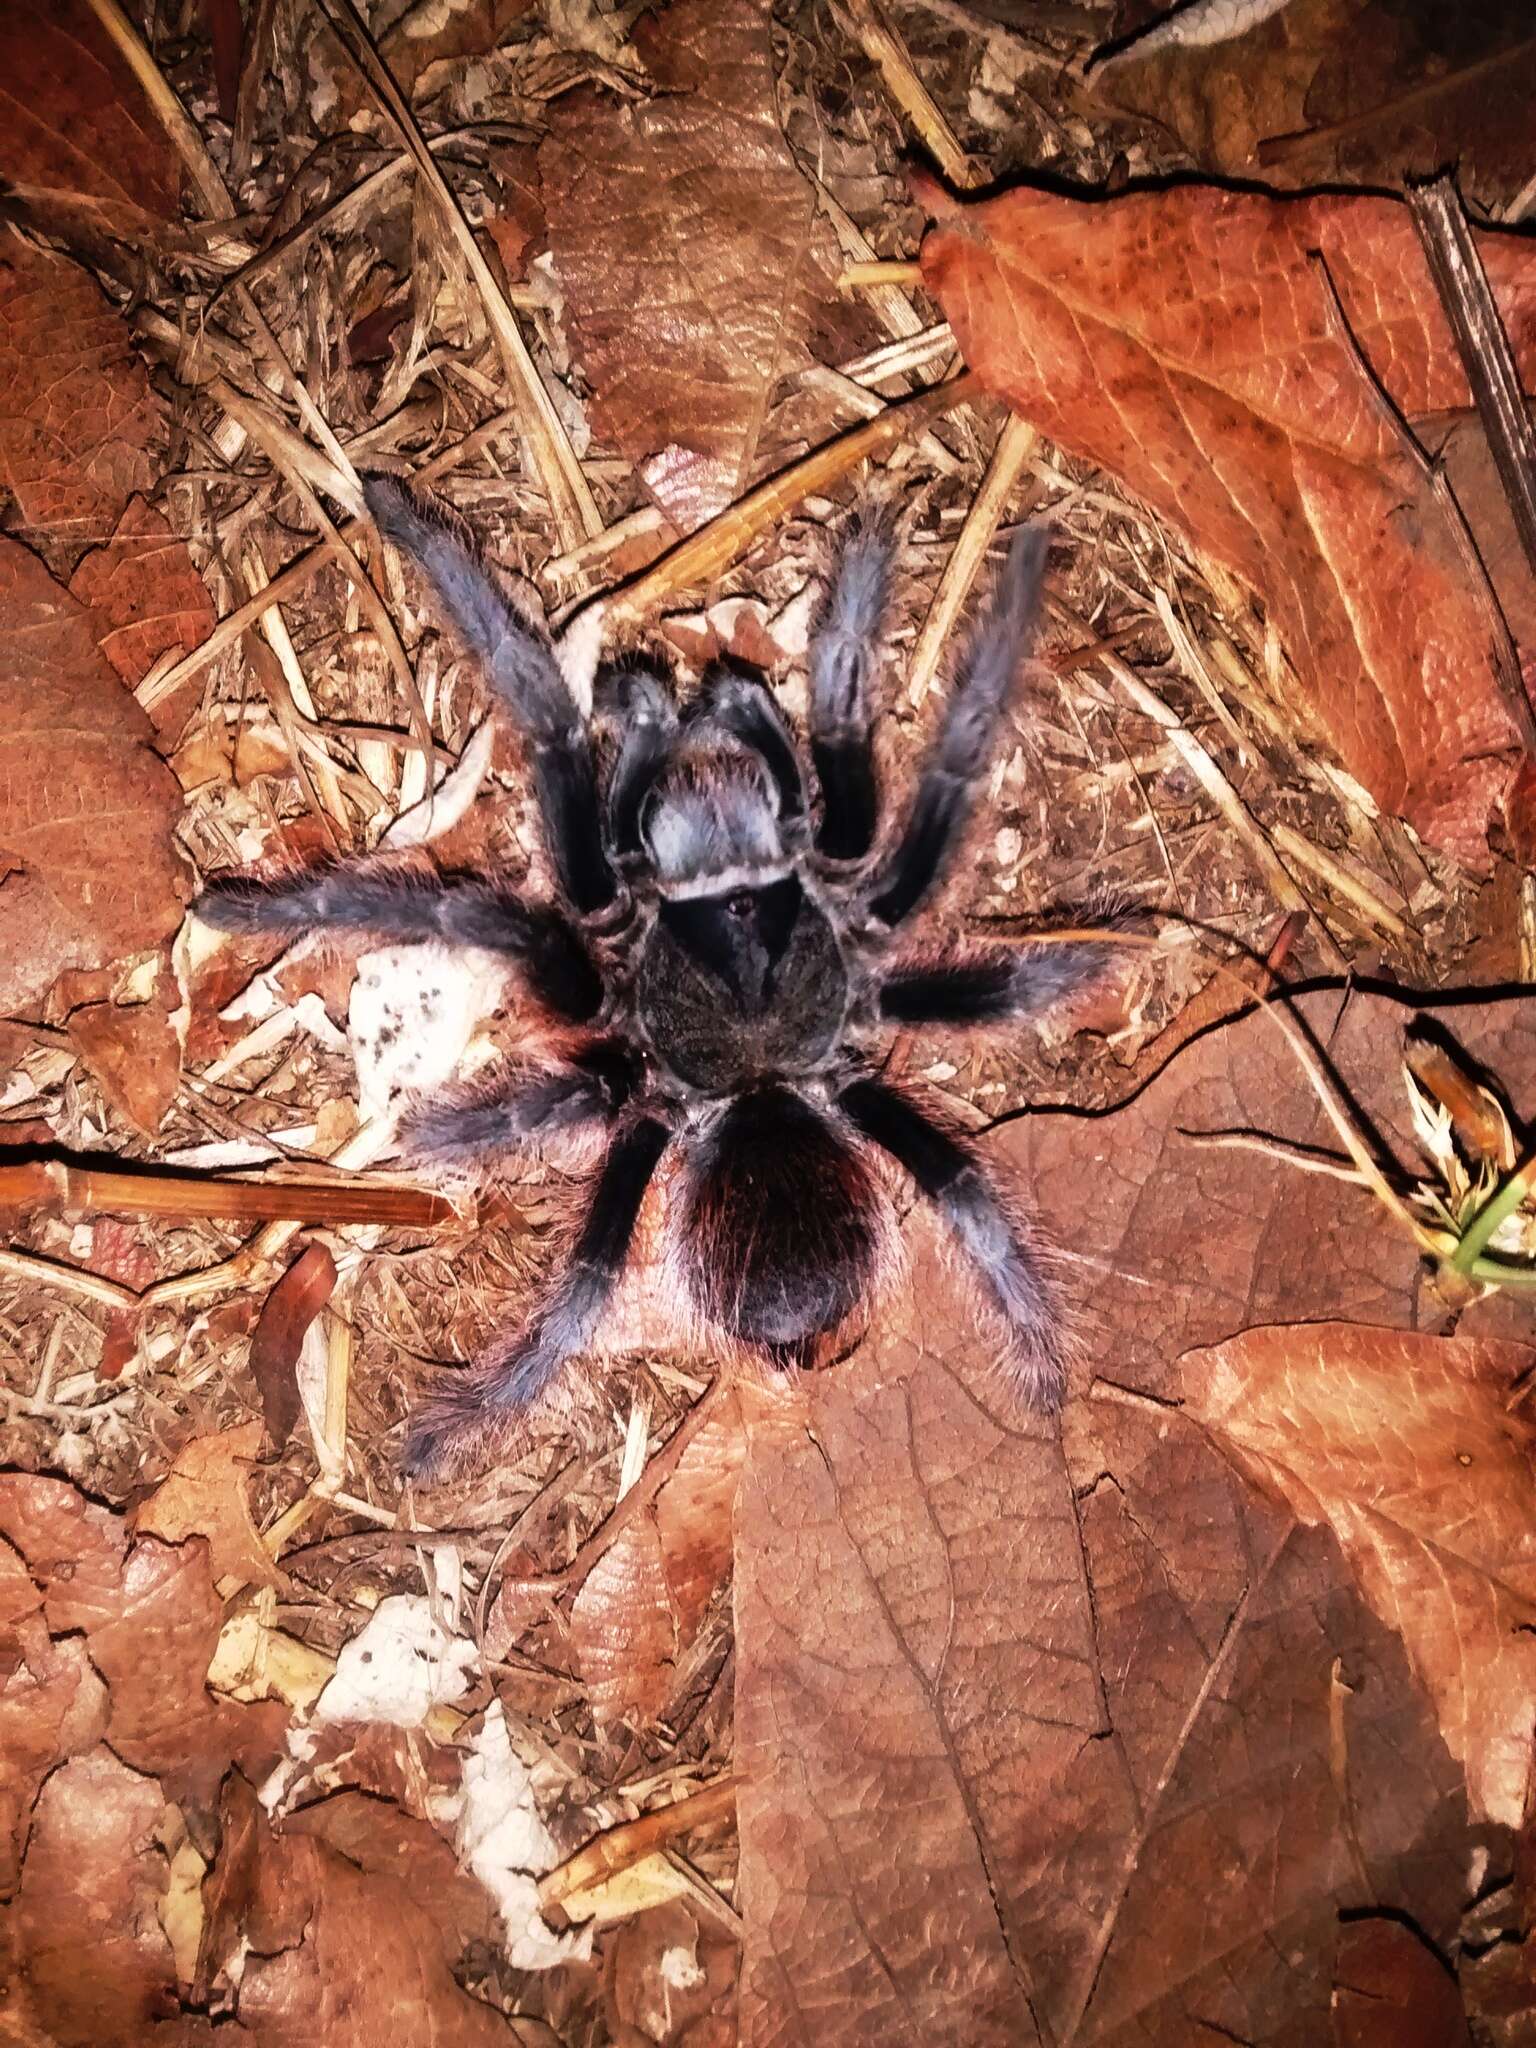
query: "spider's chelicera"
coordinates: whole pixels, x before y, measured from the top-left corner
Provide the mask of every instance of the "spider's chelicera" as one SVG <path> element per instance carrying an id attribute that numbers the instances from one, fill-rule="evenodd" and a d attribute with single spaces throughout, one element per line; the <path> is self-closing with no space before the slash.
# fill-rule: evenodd
<path id="1" fill-rule="evenodd" d="M 883 831 L 871 692 L 894 557 L 890 522 L 865 512 L 847 530 L 809 650 L 808 763 L 773 695 L 759 678 L 720 668 L 681 710 L 658 668 L 632 662 L 601 678 L 591 723 L 579 713 L 545 633 L 507 600 L 472 551 L 393 482 L 371 480 L 366 499 L 380 531 L 417 564 L 526 745 L 558 891 L 554 903 L 535 905 L 490 881 L 343 864 L 276 881 L 225 877 L 203 893 L 197 913 L 223 929 L 297 934 L 322 929 L 491 949 L 507 957 L 528 997 L 561 1029 L 564 1057 L 415 1116 L 402 1135 L 406 1155 L 458 1169 L 480 1168 L 583 1124 L 606 1133 L 579 1228 L 526 1325 L 445 1382 L 413 1419 L 404 1459 L 411 1476 L 440 1479 L 504 1450 L 568 1362 L 588 1348 L 627 1258 L 647 1185 L 672 1151 L 678 1198 L 667 1203 L 670 1255 L 690 1316 L 779 1367 L 805 1364 L 873 1287 L 891 1232 L 888 1197 L 872 1154 L 893 1158 L 938 1210 L 1006 1325 L 1005 1358 L 1022 1401 L 1052 1410 L 1064 1386 L 1062 1319 L 1040 1249 L 1019 1211 L 1000 1197 L 970 1148 L 877 1067 L 894 1029 L 1032 1019 L 1101 975 L 1109 948 L 1094 939 L 968 952 L 918 952 L 904 936 L 953 860 L 1033 631 L 1047 546 L 1040 527 L 1020 530 L 966 651 L 899 831 Z M 611 769 L 599 778 L 593 728 L 616 734 Z"/>

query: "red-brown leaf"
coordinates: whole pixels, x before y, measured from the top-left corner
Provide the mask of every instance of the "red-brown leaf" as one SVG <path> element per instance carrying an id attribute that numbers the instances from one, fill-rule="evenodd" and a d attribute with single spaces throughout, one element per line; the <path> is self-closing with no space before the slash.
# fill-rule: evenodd
<path id="1" fill-rule="evenodd" d="M 330 1250 L 317 1241 L 306 1248 L 273 1287 L 264 1304 L 250 1346 L 249 1363 L 258 1388 L 269 1437 L 277 1448 L 285 1444 L 298 1418 L 300 1402 L 295 1369 L 305 1333 L 331 1297 L 338 1276 Z"/>
<path id="2" fill-rule="evenodd" d="M 212 601 L 183 541 L 174 535 L 165 517 L 137 495 L 130 502 L 110 542 L 83 558 L 70 582 L 70 594 L 91 608 L 100 649 L 129 688 L 136 688 L 158 658 L 169 650 L 189 651 L 207 638 L 215 623 Z M 174 735 L 201 691 L 201 679 L 194 678 L 150 713 L 158 735 Z"/>
<path id="3" fill-rule="evenodd" d="M 150 489 L 155 473 L 149 452 L 161 436 L 163 413 L 131 344 L 127 326 L 88 275 L 75 265 L 9 239 L 0 255 L 0 483 L 15 501 L 17 537 L 71 566 L 84 548 L 108 540 L 133 493 Z"/>
<path id="4" fill-rule="evenodd" d="M 36 557 L 12 541 L 0 540 L 0 870 L 5 939 L 0 948 L 0 1011 L 17 1009 L 44 993 L 65 968 L 93 968 L 161 943 L 181 922 L 186 873 L 171 840 L 182 806 L 176 781 L 149 748 L 150 723 L 95 647 L 90 615 L 54 583 Z"/>
<path id="5" fill-rule="evenodd" d="M 283 1585 L 285 1576 L 275 1567 L 252 1520 L 246 1489 L 246 1472 L 259 1453 L 263 1425 L 254 1420 L 207 1436 L 194 1437 L 182 1448 L 165 1480 L 129 1519 L 136 1534 L 155 1536 L 173 1546 L 193 1535 L 207 1538 L 210 1567 L 216 1584 Z"/>
<path id="6" fill-rule="evenodd" d="M 1185 186 L 1092 204 L 1032 190 L 949 210 L 922 248 L 923 273 L 955 329 L 968 362 L 1021 414 L 1065 446 L 1101 465 L 1265 597 L 1298 674 L 1308 722 L 1381 804 L 1463 859 L 1486 867 L 1485 829 L 1510 774 L 1513 728 L 1492 671 L 1487 620 L 1441 513 L 1411 473 L 1330 315 L 1315 252 L 1322 252 L 1363 354 L 1408 416 L 1467 406 L 1470 396 L 1405 206 L 1387 198 L 1327 195 L 1280 202 L 1254 193 Z M 1536 249 L 1525 239 L 1484 235 L 1479 248 L 1528 381 L 1536 375 Z"/>
<path id="7" fill-rule="evenodd" d="M 163 124 L 152 112 L 127 63 L 86 0 L 8 0 L 0 15 L 0 176 L 43 214 L 85 212 L 103 227 L 130 234 L 177 214 L 181 165 Z"/>
<path id="8" fill-rule="evenodd" d="M 554 107 L 539 161 L 550 237 L 574 347 L 593 391 L 592 424 L 603 440 L 630 457 L 644 456 L 672 442 L 722 459 L 725 498 L 735 494 L 752 467 L 772 386 L 802 358 L 810 318 L 812 197 L 779 132 L 769 9 L 758 0 L 680 0 L 637 32 L 637 46 L 661 93 L 642 102 L 613 103 L 586 92 Z"/>

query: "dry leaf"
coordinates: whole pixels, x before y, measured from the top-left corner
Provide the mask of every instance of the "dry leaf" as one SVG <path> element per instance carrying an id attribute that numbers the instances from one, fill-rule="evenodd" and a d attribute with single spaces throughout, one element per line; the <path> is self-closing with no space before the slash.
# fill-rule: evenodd
<path id="1" fill-rule="evenodd" d="M 1470 2048 L 1467 2019 L 1456 1981 L 1439 1957 L 1405 1925 L 1389 1918 L 1371 1917 L 1350 1924 L 1343 1932 L 1337 1964 L 1338 1976 L 1333 2005 L 1333 2048 Z"/>
<path id="2" fill-rule="evenodd" d="M 306 1332 L 331 1297 L 338 1277 L 334 1259 L 327 1247 L 317 1242 L 306 1248 L 273 1287 L 264 1304 L 250 1344 L 249 1365 L 258 1387 L 268 1435 L 277 1448 L 286 1444 L 300 1413 L 300 1398 L 295 1369 Z"/>
<path id="3" fill-rule="evenodd" d="M 1536 1358 L 1528 1346 L 1428 1337 L 1326 1322 L 1253 1331 L 1181 1361 L 1185 1401 L 1301 1521 L 1331 1526 L 1375 1611 L 1400 1632 L 1418 1677 L 1435 1700 L 1445 1740 L 1464 1768 L 1475 1811 L 1517 1828 L 1525 1812 L 1536 1717 L 1536 1525 L 1531 1515 L 1536 1428 L 1507 1410 L 1509 1390 Z"/>
<path id="4" fill-rule="evenodd" d="M 594 433 L 626 456 L 641 457 L 674 442 L 724 463 L 718 507 L 739 492 L 753 467 L 772 387 L 803 359 L 811 309 L 812 196 L 782 138 L 775 106 L 770 10 L 756 0 L 681 0 L 637 29 L 637 49 L 661 92 L 647 101 L 616 103 L 585 93 L 553 108 L 539 160 L 551 246 L 574 350 L 595 395 L 590 410 Z"/>
<path id="5" fill-rule="evenodd" d="M 149 1001 L 131 1004 L 109 1002 L 85 1005 L 70 1012 L 67 1025 L 70 1041 L 98 1083 L 109 1106 L 147 1136 L 154 1136 L 179 1091 L 182 1063 L 181 1041 L 173 1020 L 181 1001 L 174 974 L 164 962 Z"/>
<path id="6" fill-rule="evenodd" d="M 0 949 L 0 1011 L 17 1009 L 44 993 L 66 968 L 92 968 L 158 945 L 181 924 L 185 871 L 171 841 L 182 803 L 175 780 L 149 749 L 150 723 L 95 646 L 90 616 L 51 579 L 36 557 L 12 541 L 0 539 L 0 911 L 6 935 Z"/>
<path id="7" fill-rule="evenodd" d="M 85 271 L 59 257 L 38 252 L 11 237 L 0 249 L 0 483 L 16 507 L 10 530 L 56 564 L 72 565 L 85 547 L 108 540 L 132 495 L 152 487 L 151 451 L 162 435 L 162 408 L 131 345 L 129 329 Z"/>
<path id="8" fill-rule="evenodd" d="M 286 1581 L 266 1550 L 251 1515 L 246 1488 L 246 1468 L 259 1457 L 264 1425 L 255 1420 L 189 1441 L 178 1454 L 164 1482 L 135 1511 L 129 1522 L 136 1534 L 156 1537 L 173 1546 L 194 1535 L 207 1538 L 211 1571 L 216 1584 L 234 1580 L 235 1585 L 282 1585 Z"/>
<path id="9" fill-rule="evenodd" d="M 599 1722 L 652 1714 L 662 1709 L 677 1679 L 677 1665 L 692 1642 L 715 1591 L 730 1567 L 734 1503 L 746 1445 L 739 1410 L 734 1399 L 718 1406 L 685 1451 L 648 1512 L 632 1520 L 596 1562 L 572 1605 L 571 1643 Z"/>
<path id="10" fill-rule="evenodd" d="M 180 163 L 162 122 L 154 116 L 127 63 L 86 0 L 9 0 L 0 13 L 0 177 L 44 221 L 89 224 L 107 232 L 132 235 L 179 212 Z"/>
<path id="11" fill-rule="evenodd" d="M 1465 862 L 1487 868 L 1487 823 L 1512 773 L 1513 726 L 1492 672 L 1488 620 L 1442 513 L 1412 473 L 1331 316 L 1315 252 L 1322 252 L 1364 356 L 1408 416 L 1466 406 L 1470 395 L 1405 206 L 1388 198 L 1329 195 L 1286 201 L 1251 193 L 1184 185 L 1093 204 L 1031 190 L 968 206 L 945 201 L 943 223 L 923 242 L 922 273 L 955 329 L 967 362 L 1026 419 L 1076 454 L 1108 468 L 1138 497 L 1263 595 L 1298 674 L 1308 724 L 1383 807 Z M 1522 238 L 1481 235 L 1479 248 L 1527 377 L 1536 376 L 1536 248 Z"/>
<path id="12" fill-rule="evenodd" d="M 206 640 L 216 623 L 212 602 L 183 540 L 175 535 L 165 517 L 138 495 L 131 499 L 109 543 L 84 557 L 68 585 L 72 596 L 92 610 L 99 647 L 128 687 L 137 688 L 158 658 L 170 650 L 189 651 Z M 149 715 L 160 736 L 174 735 L 201 694 L 203 680 L 194 676 L 168 698 L 158 701 Z"/>

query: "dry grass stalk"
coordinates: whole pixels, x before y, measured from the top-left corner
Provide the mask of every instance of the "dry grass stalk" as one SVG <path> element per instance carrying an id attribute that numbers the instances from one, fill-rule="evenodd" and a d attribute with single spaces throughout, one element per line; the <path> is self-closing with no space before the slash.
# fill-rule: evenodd
<path id="1" fill-rule="evenodd" d="M 212 220 L 229 219 L 237 209 L 202 141 L 201 135 L 163 76 L 137 30 L 113 0 L 89 0 L 93 11 L 125 58 L 187 169 L 206 217 Z"/>
<path id="2" fill-rule="evenodd" d="M 419 177 L 437 201 L 439 212 L 480 297 L 509 382 L 520 400 L 520 424 L 533 469 L 545 492 L 563 552 L 600 533 L 604 524 L 559 416 L 543 384 L 512 311 L 454 195 L 430 151 L 410 109 L 350 0 L 320 0 L 321 7 L 378 104 L 390 119 L 416 163 Z"/>
<path id="3" fill-rule="evenodd" d="M 940 661 L 1024 467 L 1038 442 L 1037 431 L 1016 415 L 1010 413 L 999 436 L 979 490 L 968 511 L 919 636 L 908 672 L 908 692 L 913 703 L 919 702 L 930 689 Z"/>
<path id="4" fill-rule="evenodd" d="M 540 1912 L 563 1909 L 579 1895 L 693 1831 L 731 1824 L 735 1815 L 737 1786 L 734 1777 L 728 1775 L 663 1808 L 607 1830 L 539 1880 Z"/>
<path id="5" fill-rule="evenodd" d="M 840 273 L 837 282 L 838 290 L 845 293 L 856 291 L 881 292 L 894 287 L 904 289 L 922 285 L 922 273 L 920 263 L 909 261 L 864 260 L 851 263 Z"/>

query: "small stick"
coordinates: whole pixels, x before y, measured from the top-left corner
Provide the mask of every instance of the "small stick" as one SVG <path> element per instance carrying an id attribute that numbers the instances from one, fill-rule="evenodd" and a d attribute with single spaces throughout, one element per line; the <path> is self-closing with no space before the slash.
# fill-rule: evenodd
<path id="1" fill-rule="evenodd" d="M 1450 324 L 1529 567 L 1536 570 L 1536 437 L 1508 335 L 1452 177 L 1446 174 L 1408 188 L 1409 205 L 1441 303 Z"/>
<path id="2" fill-rule="evenodd" d="M 868 260 L 852 262 L 846 266 L 837 279 L 837 290 L 845 294 L 861 290 L 911 289 L 922 285 L 922 266 L 914 261 L 894 261 Z"/>
<path id="3" fill-rule="evenodd" d="M 540 1912 L 563 1907 L 565 1902 L 662 1849 L 685 1833 L 729 1823 L 735 1815 L 738 1781 L 729 1774 L 659 1810 L 605 1831 L 538 1881 Z"/>
<path id="4" fill-rule="evenodd" d="M 913 66 L 903 41 L 885 20 L 874 0 L 843 0 L 858 41 L 879 72 L 887 90 L 951 185 L 964 190 L 985 182 L 985 174 L 962 147 L 951 126 Z"/>
<path id="5" fill-rule="evenodd" d="M 1024 466 L 1037 445 L 1038 432 L 1017 415 L 1010 413 L 996 442 L 988 467 L 956 540 L 921 632 L 908 670 L 907 693 L 914 704 L 927 694 L 941 657 Z"/>
<path id="6" fill-rule="evenodd" d="M 877 419 L 862 424 L 814 450 L 797 463 L 765 481 L 694 534 L 677 544 L 627 586 L 592 601 L 606 606 L 610 617 L 640 619 L 665 596 L 679 589 L 712 583 L 760 536 L 809 495 L 833 485 L 863 461 L 874 458 L 932 420 L 977 397 L 979 388 L 973 372 L 965 372 L 907 401 L 887 407 Z"/>
<path id="7" fill-rule="evenodd" d="M 0 1166 L 0 1206 L 22 1208 L 36 1214 L 113 1214 L 264 1221 L 277 1219 L 316 1224 L 368 1223 L 425 1228 L 448 1220 L 454 1212 L 446 1198 L 419 1188 L 379 1186 L 354 1180 L 255 1180 L 227 1177 L 137 1173 L 77 1167 L 56 1159 Z"/>

